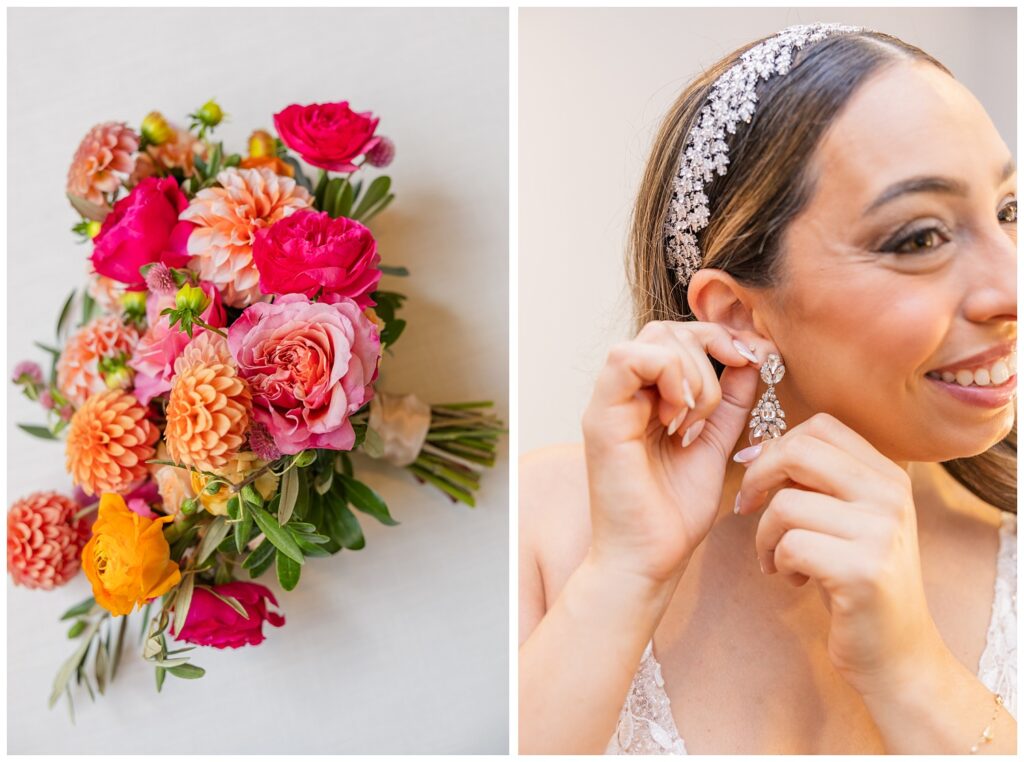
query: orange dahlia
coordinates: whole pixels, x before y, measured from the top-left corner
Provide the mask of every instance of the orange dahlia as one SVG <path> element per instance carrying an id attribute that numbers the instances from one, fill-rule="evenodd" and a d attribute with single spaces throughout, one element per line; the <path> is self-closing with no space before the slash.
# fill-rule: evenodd
<path id="1" fill-rule="evenodd" d="M 14 583 L 28 588 L 49 590 L 64 584 L 74 577 L 80 567 L 80 553 L 90 536 L 90 521 L 85 518 L 74 518 L 80 506 L 68 497 L 52 491 L 32 493 L 11 505 L 7 520 L 8 528 L 7 550 L 8 568 Z"/>
<path id="2" fill-rule="evenodd" d="M 57 388 L 76 406 L 84 404 L 88 396 L 108 388 L 98 366 L 101 359 L 123 356 L 130 357 L 139 339 L 139 332 L 133 327 L 124 325 L 118 315 L 105 315 L 93 320 L 68 339 L 57 365 Z"/>
<path id="3" fill-rule="evenodd" d="M 107 207 L 105 195 L 116 191 L 121 181 L 118 173 L 126 176 L 133 172 L 135 163 L 133 156 L 139 145 L 139 136 L 124 123 L 108 122 L 93 127 L 81 142 L 75 154 L 67 176 L 67 193 L 102 207 Z"/>
<path id="4" fill-rule="evenodd" d="M 127 492 L 148 474 L 146 460 L 153 458 L 155 451 L 154 445 L 159 437 L 159 430 L 146 416 L 146 410 L 132 395 L 120 390 L 109 390 L 91 396 L 74 414 L 69 425 L 66 447 L 66 463 L 75 483 L 90 495 L 102 492 Z"/>
<path id="5" fill-rule="evenodd" d="M 310 208 L 312 199 L 309 193 L 291 178 L 281 176 L 266 168 L 246 169 L 229 168 L 218 174 L 217 179 L 221 186 L 201 190 L 179 218 L 196 224 L 188 240 L 188 250 L 192 257 L 190 267 L 198 271 L 201 278 L 217 285 L 223 294 L 225 303 L 233 307 L 244 307 L 264 297 L 259 287 L 259 274 L 252 257 L 253 243 L 257 232 L 300 209 Z"/>
<path id="6" fill-rule="evenodd" d="M 211 472 L 225 465 L 237 452 L 244 442 L 252 407 L 251 393 L 246 382 L 239 376 L 225 338 L 211 331 L 204 331 L 192 340 L 175 363 L 175 374 L 167 403 L 165 437 L 169 456 L 177 463 Z"/>

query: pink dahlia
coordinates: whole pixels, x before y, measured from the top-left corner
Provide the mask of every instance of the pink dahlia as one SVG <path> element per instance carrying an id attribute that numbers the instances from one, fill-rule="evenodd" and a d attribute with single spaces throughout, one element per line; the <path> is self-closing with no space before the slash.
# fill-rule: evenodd
<path id="1" fill-rule="evenodd" d="M 85 200 L 106 209 L 107 202 L 104 194 L 112 194 L 117 190 L 124 176 L 131 175 L 135 165 L 133 155 L 139 147 L 139 136 L 124 123 L 107 122 L 93 127 L 84 138 L 76 151 L 67 176 L 67 192 L 71 195 Z"/>
<path id="2" fill-rule="evenodd" d="M 343 217 L 333 218 L 326 212 L 301 210 L 257 233 L 252 255 L 260 275 L 259 287 L 264 293 L 282 295 L 290 293 L 301 293 L 312 299 L 319 291 L 326 295 L 351 298 L 364 308 L 375 304 L 370 295 L 376 287 L 382 274 L 378 266 L 380 261 L 375 240 L 369 229 L 358 222 Z"/>
<path id="3" fill-rule="evenodd" d="M 273 304 L 257 303 L 246 309 L 230 328 L 228 342 L 240 372 L 250 385 L 253 401 L 253 419 L 267 427 L 278 450 L 285 454 L 294 454 L 309 448 L 347 450 L 353 447 L 356 435 L 347 417 L 372 399 L 381 346 L 377 326 L 368 319 L 355 301 L 342 297 L 334 304 L 313 303 L 298 293 L 277 298 Z"/>
<path id="4" fill-rule="evenodd" d="M 292 179 L 278 175 L 268 169 L 243 169 L 229 168 L 218 174 L 219 187 L 204 189 L 197 194 L 180 218 L 196 225 L 188 240 L 188 251 L 192 256 L 190 267 L 199 272 L 201 278 L 212 282 L 222 291 L 225 303 L 232 307 L 244 307 L 263 298 L 259 285 L 259 273 L 253 259 L 253 244 L 259 231 L 298 210 L 310 208 L 312 200 L 310 194 Z"/>
<path id="5" fill-rule="evenodd" d="M 96 318 L 68 339 L 57 365 L 57 387 L 75 406 L 81 406 L 91 394 L 105 390 L 107 386 L 98 366 L 100 360 L 105 358 L 130 357 L 139 339 L 138 331 L 133 327 L 124 325 L 116 314 Z"/>
<path id="6" fill-rule="evenodd" d="M 80 554 L 90 535 L 90 522 L 85 518 L 74 518 L 80 506 L 70 498 L 52 491 L 34 493 L 15 502 L 10 509 L 7 521 L 8 530 L 7 549 L 8 569 L 14 583 L 25 587 L 49 590 L 64 584 L 74 577 L 80 567 Z"/>

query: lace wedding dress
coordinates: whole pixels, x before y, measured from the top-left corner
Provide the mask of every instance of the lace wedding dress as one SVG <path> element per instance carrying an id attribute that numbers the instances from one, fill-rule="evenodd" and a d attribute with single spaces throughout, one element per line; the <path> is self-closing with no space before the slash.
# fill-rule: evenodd
<path id="1" fill-rule="evenodd" d="M 665 689 L 660 665 L 653 654 L 652 643 L 648 643 L 621 712 L 616 730 L 606 750 L 606 754 L 687 754 L 685 745 L 677 729 Z M 1016 717 L 1016 515 L 1003 512 L 1000 529 L 994 597 L 985 647 L 979 662 L 978 677 L 985 686 L 1003 696 L 1007 710 Z"/>

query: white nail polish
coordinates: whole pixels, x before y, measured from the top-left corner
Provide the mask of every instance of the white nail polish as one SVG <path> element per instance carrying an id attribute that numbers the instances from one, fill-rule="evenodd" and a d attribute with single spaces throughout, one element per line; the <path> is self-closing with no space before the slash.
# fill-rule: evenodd
<path id="1" fill-rule="evenodd" d="M 695 408 L 696 404 L 693 394 L 687 379 L 683 379 L 683 393 L 684 399 L 691 410 Z"/>
<path id="2" fill-rule="evenodd" d="M 740 494 L 741 493 L 737 492 L 734 505 L 734 514 L 739 514 L 740 508 Z"/>
<path id="3" fill-rule="evenodd" d="M 669 424 L 667 433 L 670 436 L 674 435 L 687 415 L 690 411 L 687 409 L 680 412 Z"/>
<path id="4" fill-rule="evenodd" d="M 700 435 L 706 421 L 702 420 L 695 423 L 688 428 L 682 440 L 682 447 L 686 447 Z"/>
<path id="5" fill-rule="evenodd" d="M 758 363 L 759 361 L 756 355 L 752 350 L 738 340 L 734 338 L 733 343 L 739 353 L 748 360 L 754 363 Z"/>

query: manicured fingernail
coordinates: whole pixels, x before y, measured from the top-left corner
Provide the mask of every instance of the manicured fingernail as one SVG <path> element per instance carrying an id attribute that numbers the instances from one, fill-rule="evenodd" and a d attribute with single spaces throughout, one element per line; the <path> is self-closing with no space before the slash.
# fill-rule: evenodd
<path id="1" fill-rule="evenodd" d="M 670 436 L 674 435 L 690 410 L 688 409 L 684 409 L 671 421 L 668 430 L 668 435 Z"/>
<path id="2" fill-rule="evenodd" d="M 737 492 L 735 500 L 734 509 L 734 514 L 738 514 L 740 511 L 740 501 L 741 493 Z"/>
<path id="3" fill-rule="evenodd" d="M 733 461 L 740 463 L 745 464 L 756 458 L 761 452 L 762 448 L 762 444 L 759 444 L 740 450 L 733 457 Z"/>
<path id="4" fill-rule="evenodd" d="M 705 420 L 702 420 L 695 423 L 688 428 L 682 440 L 682 447 L 686 447 L 699 436 L 705 424 Z"/>
<path id="5" fill-rule="evenodd" d="M 693 396 L 692 391 L 687 379 L 683 379 L 683 391 L 684 399 L 692 411 L 696 406 L 695 400 Z"/>
<path id="6" fill-rule="evenodd" d="M 734 338 L 733 343 L 739 353 L 753 363 L 758 363 L 759 361 L 757 357 L 750 348 L 743 344 L 738 340 Z"/>

